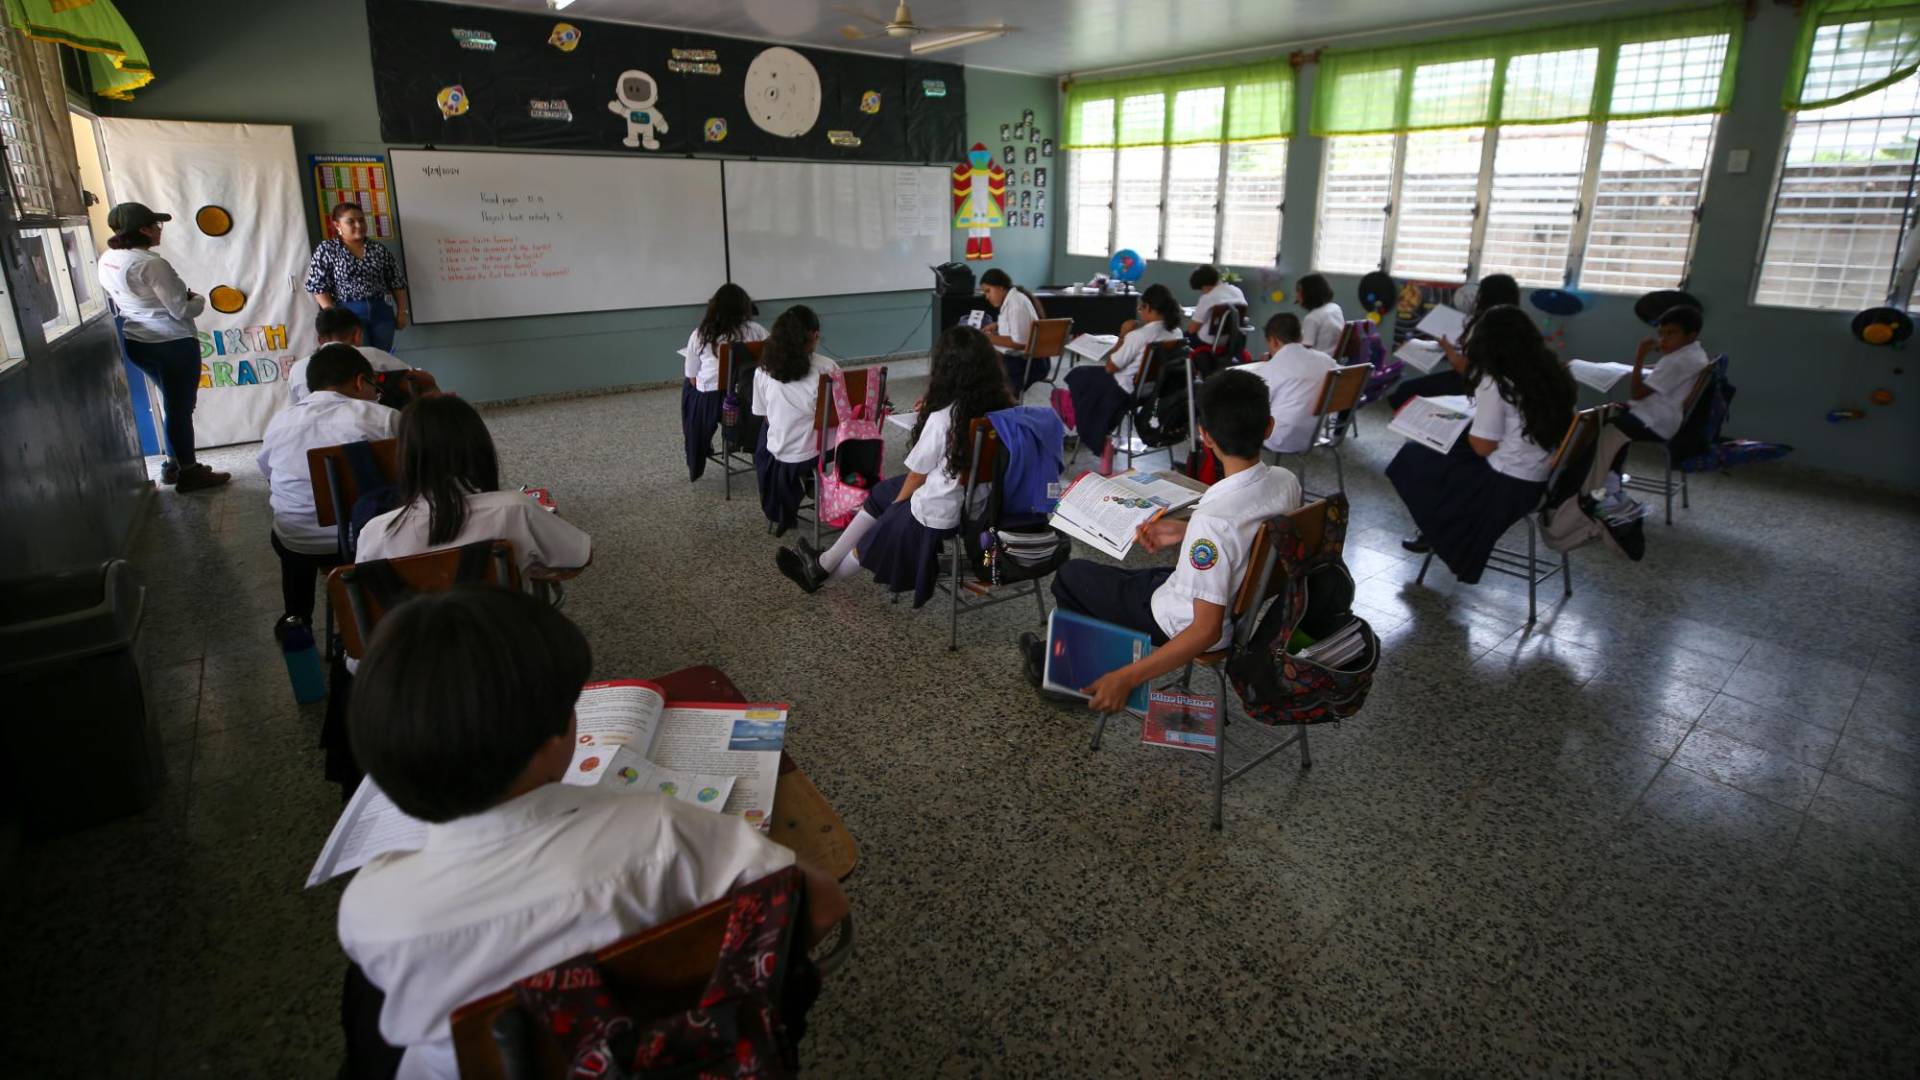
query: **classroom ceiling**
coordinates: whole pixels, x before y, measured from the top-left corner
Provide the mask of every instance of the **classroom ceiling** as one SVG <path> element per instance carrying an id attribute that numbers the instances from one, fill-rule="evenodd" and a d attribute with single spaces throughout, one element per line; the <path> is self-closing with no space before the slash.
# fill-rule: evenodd
<path id="1" fill-rule="evenodd" d="M 916 0 L 911 10 L 919 25 L 1008 25 L 1019 31 L 997 39 L 945 50 L 929 58 L 973 66 L 1034 74 L 1061 75 L 1190 58 L 1266 44 L 1307 43 L 1372 31 L 1455 23 L 1462 33 L 1479 26 L 1504 26 L 1507 17 L 1556 8 L 1570 9 L 1583 17 L 1619 5 L 1611 0 L 1563 3 L 1546 0 L 1423 0 L 1417 7 L 1402 0 L 1179 0 L 1173 4 L 1148 0 Z M 897 56 L 907 56 L 907 42 L 884 37 L 855 42 L 843 38 L 840 26 L 861 22 L 845 13 L 851 8 L 889 19 L 895 6 L 892 0 L 578 0 L 565 10 L 565 17 L 627 22 Z M 464 0 L 478 5 L 537 12 L 550 10 L 547 0 Z"/>

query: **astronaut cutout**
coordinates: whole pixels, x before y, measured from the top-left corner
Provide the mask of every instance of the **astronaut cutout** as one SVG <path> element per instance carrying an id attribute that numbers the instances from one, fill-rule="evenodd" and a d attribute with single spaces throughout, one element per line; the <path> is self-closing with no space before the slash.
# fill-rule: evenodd
<path id="1" fill-rule="evenodd" d="M 609 110 L 627 121 L 627 135 L 622 141 L 625 146 L 657 150 L 659 146 L 654 134 L 668 132 L 669 124 L 656 108 L 657 86 L 653 78 L 645 72 L 629 69 L 620 75 L 616 89 L 617 99 L 608 103 Z"/>

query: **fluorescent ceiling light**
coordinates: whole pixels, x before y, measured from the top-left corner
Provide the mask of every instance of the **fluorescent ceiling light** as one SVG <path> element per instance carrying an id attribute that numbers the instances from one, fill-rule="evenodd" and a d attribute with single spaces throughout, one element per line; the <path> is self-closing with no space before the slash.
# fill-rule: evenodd
<path id="1" fill-rule="evenodd" d="M 547 4 L 550 9 L 558 11 L 565 9 L 573 4 L 576 0 L 547 0 Z"/>
<path id="2" fill-rule="evenodd" d="M 938 36 L 925 36 L 917 37 L 910 42 L 909 49 L 912 54 L 922 55 L 971 44 L 979 43 L 1005 36 L 1010 30 L 1006 27 L 993 28 Z"/>

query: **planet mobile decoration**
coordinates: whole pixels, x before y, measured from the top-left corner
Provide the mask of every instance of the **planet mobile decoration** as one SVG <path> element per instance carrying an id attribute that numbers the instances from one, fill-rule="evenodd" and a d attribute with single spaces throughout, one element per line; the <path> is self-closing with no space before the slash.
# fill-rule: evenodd
<path id="1" fill-rule="evenodd" d="M 1126 284 L 1129 288 L 1143 276 L 1147 267 L 1147 262 L 1131 249 L 1121 249 L 1112 254 L 1109 261 L 1109 276 L 1114 280 Z"/>
<path id="2" fill-rule="evenodd" d="M 1360 303 L 1366 318 L 1377 324 L 1396 300 L 1398 288 L 1391 276 L 1385 272 L 1376 270 L 1363 276 L 1358 285 Z"/>
<path id="3" fill-rule="evenodd" d="M 1534 290 L 1529 296 L 1530 303 L 1548 317 L 1542 328 L 1543 337 L 1551 347 L 1559 349 L 1565 346 L 1565 326 L 1554 326 L 1554 316 L 1564 319 L 1584 311 L 1586 300 L 1582 294 L 1568 289 L 1543 288 Z"/>

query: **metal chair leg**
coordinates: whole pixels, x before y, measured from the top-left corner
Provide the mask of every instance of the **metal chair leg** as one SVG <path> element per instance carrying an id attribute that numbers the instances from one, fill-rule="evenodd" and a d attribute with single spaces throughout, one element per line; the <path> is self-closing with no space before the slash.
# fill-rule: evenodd
<path id="1" fill-rule="evenodd" d="M 1047 621 L 1048 617 L 1043 591 L 1040 586 L 1039 579 L 1033 579 L 1031 583 L 1039 614 L 1039 623 L 1044 626 Z"/>
<path id="2" fill-rule="evenodd" d="M 1570 554 L 1562 551 L 1562 564 L 1561 568 L 1563 580 L 1563 598 L 1570 598 L 1573 593 L 1570 574 Z"/>
<path id="3" fill-rule="evenodd" d="M 950 638 L 949 651 L 957 651 L 957 637 L 959 602 L 959 593 L 962 586 L 960 575 L 961 567 L 961 541 L 957 535 L 952 541 L 954 545 L 953 552 L 952 575 L 950 581 Z"/>
<path id="4" fill-rule="evenodd" d="M 1682 504 L 1683 509 L 1690 509 L 1688 482 L 1688 473 L 1683 470 L 1680 474 L 1680 485 Z"/>
<path id="5" fill-rule="evenodd" d="M 1672 508 L 1674 489 L 1671 450 L 1668 444 L 1662 443 L 1662 450 L 1665 461 L 1664 487 L 1666 524 L 1670 526 L 1673 522 L 1672 513 Z"/>
<path id="6" fill-rule="evenodd" d="M 1091 741 L 1090 750 L 1098 750 L 1099 748 L 1108 714 L 1103 712 L 1098 714 L 1096 728 Z"/>
<path id="7" fill-rule="evenodd" d="M 1535 533 L 1530 520 L 1527 531 L 1528 543 L 1528 588 L 1529 610 L 1528 625 L 1533 624 L 1537 619 L 1536 598 L 1538 576 Z"/>
<path id="8" fill-rule="evenodd" d="M 1303 770 L 1311 768 L 1312 763 L 1309 750 L 1308 739 L 1308 725 L 1304 722 L 1299 725 L 1300 729 L 1298 737 L 1300 752 L 1301 766 Z"/>
<path id="9" fill-rule="evenodd" d="M 1330 448 L 1336 471 L 1336 490 L 1344 496 L 1344 483 L 1343 464 L 1337 444 Z"/>
<path id="10" fill-rule="evenodd" d="M 1424 558 L 1422 562 L 1420 571 L 1416 577 L 1416 584 L 1423 583 L 1425 574 L 1430 566 L 1434 555 L 1429 551 Z"/>
<path id="11" fill-rule="evenodd" d="M 1215 669 L 1219 690 L 1216 723 L 1216 745 L 1214 749 L 1214 792 L 1211 828 L 1217 832 L 1223 829 L 1223 803 L 1225 776 L 1225 758 L 1227 719 L 1226 679 L 1223 664 Z"/>

